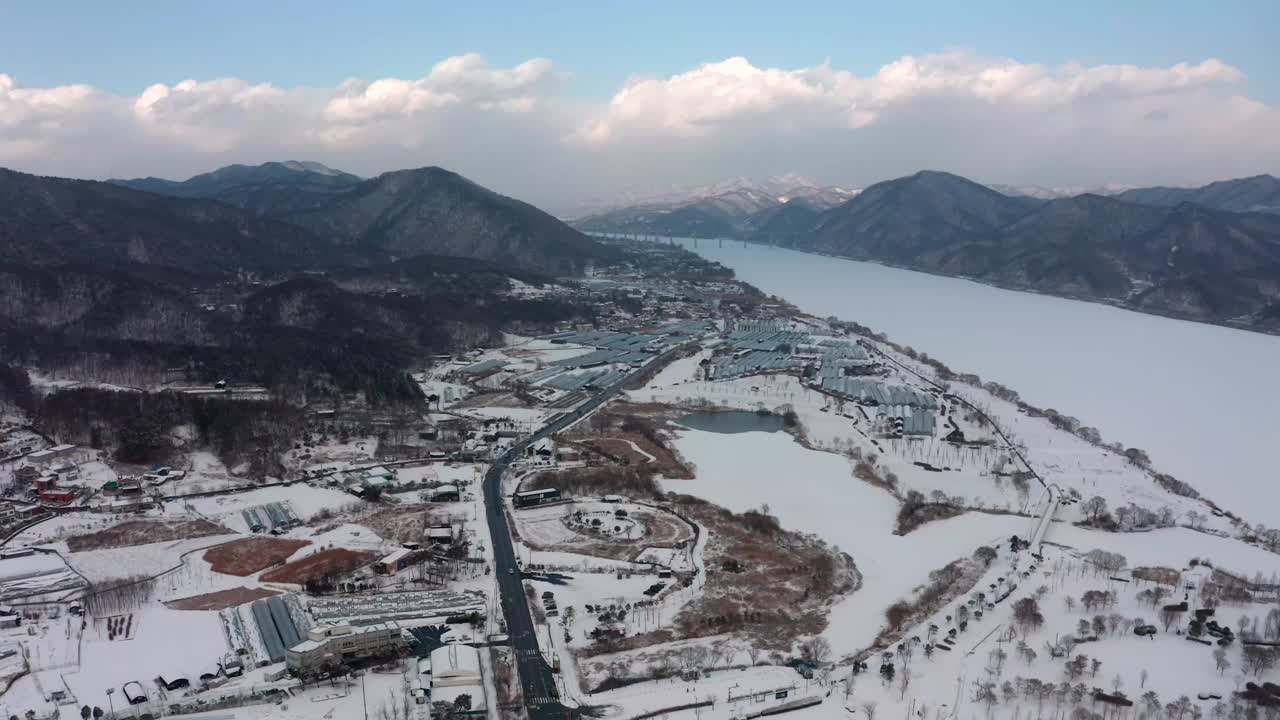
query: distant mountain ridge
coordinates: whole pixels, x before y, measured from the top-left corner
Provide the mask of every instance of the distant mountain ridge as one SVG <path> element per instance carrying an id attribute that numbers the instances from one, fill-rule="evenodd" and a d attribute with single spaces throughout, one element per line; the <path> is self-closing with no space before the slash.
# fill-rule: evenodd
<path id="1" fill-rule="evenodd" d="M 455 173 L 436 167 L 389 172 L 359 183 L 332 198 L 321 208 L 277 213 L 279 218 L 325 236 L 342 238 L 360 248 L 402 258 L 425 253 L 479 258 L 522 268 L 565 274 L 578 274 L 588 262 L 613 260 L 618 254 L 530 204 L 493 192 Z"/>
<path id="2" fill-rule="evenodd" d="M 111 266 L 138 265 L 157 266 L 204 276 L 230 276 L 241 270 L 269 274 L 311 268 L 350 261 L 348 251 L 298 226 L 254 214 L 214 200 L 169 197 L 102 182 L 35 176 L 0 168 L 0 260 L 37 265 L 73 262 Z"/>
<path id="3" fill-rule="evenodd" d="M 821 209 L 833 207 L 855 196 L 859 191 L 822 185 L 801 176 L 789 174 L 758 180 L 739 178 L 701 187 L 633 197 L 632 201 L 573 221 L 574 226 L 587 231 L 623 232 L 695 237 L 721 237 L 738 235 L 765 223 L 778 208 L 796 201 Z"/>
<path id="4" fill-rule="evenodd" d="M 987 184 L 987 187 L 1007 195 L 1027 197 L 1044 200 L 1048 200 L 1085 194 L 1112 196 L 1135 189 L 1135 185 L 1109 184 L 1090 186 L 1080 186 L 1048 187 L 1035 185 Z"/>
<path id="5" fill-rule="evenodd" d="M 1261 212 L 1233 212 L 1183 201 L 1171 207 L 1091 194 L 1048 200 L 1006 195 L 964 178 L 944 172 L 926 171 L 873 185 L 848 202 L 821 212 L 799 210 L 761 226 L 747 237 L 755 241 L 973 279 L 995 285 L 1117 304 L 1145 311 L 1264 330 L 1280 330 L 1280 215 Z M 1225 204 L 1244 197 L 1261 197 L 1257 182 L 1218 184 L 1215 192 L 1197 194 Z"/>
<path id="6" fill-rule="evenodd" d="M 1143 204 L 1171 207 L 1186 202 L 1210 208 L 1235 212 L 1257 212 L 1280 213 L 1280 179 L 1269 174 L 1216 182 L 1197 188 L 1156 187 L 1134 189 L 1115 195 L 1117 199 Z"/>
<path id="7" fill-rule="evenodd" d="M 438 167 L 393 171 L 368 180 L 315 162 L 268 162 L 257 166 L 232 165 L 179 182 L 151 178 L 109 181 L 116 185 L 162 195 L 213 200 L 293 225 L 350 251 L 378 257 L 409 257 L 420 254 L 439 254 L 488 260 L 538 272 L 576 274 L 589 262 L 614 259 L 616 253 L 533 206 L 493 192 L 457 174 Z"/>
<path id="8" fill-rule="evenodd" d="M 113 184 L 153 193 L 178 197 L 210 199 L 243 208 L 259 214 L 275 215 L 285 208 L 296 211 L 321 206 L 328 197 L 358 184 L 362 180 L 358 176 L 330 168 L 320 163 L 301 161 L 266 162 L 257 166 L 231 165 L 181 181 L 175 181 L 152 177 L 127 180 L 108 180 Z"/>

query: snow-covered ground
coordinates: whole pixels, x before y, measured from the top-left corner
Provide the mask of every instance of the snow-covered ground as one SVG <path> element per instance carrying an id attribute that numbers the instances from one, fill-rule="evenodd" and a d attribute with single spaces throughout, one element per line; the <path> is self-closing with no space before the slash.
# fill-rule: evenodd
<path id="1" fill-rule="evenodd" d="M 841 455 L 806 449 L 785 433 L 758 432 L 727 434 L 686 430 L 680 432 L 675 446 L 697 469 L 696 480 L 666 482 L 668 489 L 701 497 L 738 512 L 767 506 L 785 528 L 815 534 L 852 556 L 864 581 L 861 589 L 840 601 L 833 609 L 826 635 L 837 653 L 851 653 L 870 645 L 884 623 L 884 610 L 927 580 L 929 572 L 970 554 L 980 545 L 997 543 L 1014 534 L 1028 535 L 1029 518 L 973 513 L 929 524 L 904 537 L 892 535 L 898 504 L 889 493 L 853 477 L 850 462 Z"/>
<path id="2" fill-rule="evenodd" d="M 233 530 L 246 533 L 250 532 L 241 514 L 243 510 L 273 502 L 287 504 L 298 518 L 305 521 L 323 510 L 337 512 L 345 508 L 362 504 L 360 500 L 348 494 L 337 490 L 315 487 L 302 483 L 295 483 L 289 486 L 273 486 L 233 494 L 184 499 L 180 504 L 168 505 L 176 513 L 193 513 L 224 525 Z"/>

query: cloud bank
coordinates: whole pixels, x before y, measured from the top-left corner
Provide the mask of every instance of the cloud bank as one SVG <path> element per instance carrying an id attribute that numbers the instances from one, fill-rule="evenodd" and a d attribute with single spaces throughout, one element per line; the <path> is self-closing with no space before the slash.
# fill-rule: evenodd
<path id="1" fill-rule="evenodd" d="M 632 77 L 605 102 L 585 101 L 572 95 L 572 78 L 550 60 L 538 57 L 511 67 L 494 67 L 476 53 L 446 58 L 419 78 L 351 79 L 329 88 L 288 88 L 230 78 L 151 85 L 135 97 L 117 96 L 86 85 L 24 87 L 19 79 L 0 73 L 0 165 L 32 172 L 92 178 L 152 175 L 181 178 L 227 163 L 293 158 L 318 160 L 361 174 L 429 164 L 448 166 L 496 189 L 558 209 L 625 190 L 712 181 L 730 175 L 764 176 L 794 171 L 828 182 L 856 186 L 926 168 L 948 169 L 985 181 L 1052 185 L 1168 182 L 1189 183 L 1275 170 L 1280 163 L 1280 110 L 1242 94 L 1243 73 L 1216 59 L 1158 67 L 1119 65 L 1037 65 L 959 51 L 899 58 L 866 77 L 825 64 L 797 69 L 761 68 L 740 56 L 706 64 L 669 77 Z"/>

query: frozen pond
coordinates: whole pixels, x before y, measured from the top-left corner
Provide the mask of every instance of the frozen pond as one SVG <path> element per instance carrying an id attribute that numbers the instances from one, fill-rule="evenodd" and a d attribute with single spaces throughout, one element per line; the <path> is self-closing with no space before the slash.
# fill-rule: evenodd
<path id="1" fill-rule="evenodd" d="M 676 420 L 679 424 L 692 429 L 716 433 L 731 434 L 747 432 L 776 432 L 783 429 L 783 417 L 774 414 L 743 411 L 726 411 L 722 412 L 702 412 L 689 414 Z"/>
<path id="2" fill-rule="evenodd" d="M 701 240 L 695 250 L 734 269 L 739 277 L 820 317 L 831 316 L 856 321 L 940 359 L 957 371 L 971 372 L 1014 388 L 1030 403 L 1072 415 L 1099 429 L 1105 439 L 1148 450 L 1156 468 L 1191 483 L 1203 494 L 1255 523 L 1280 524 L 1280 459 L 1271 452 L 1280 431 L 1280 337 L 1136 313 L 1103 305 L 998 289 L 967 281 L 762 246 Z"/>

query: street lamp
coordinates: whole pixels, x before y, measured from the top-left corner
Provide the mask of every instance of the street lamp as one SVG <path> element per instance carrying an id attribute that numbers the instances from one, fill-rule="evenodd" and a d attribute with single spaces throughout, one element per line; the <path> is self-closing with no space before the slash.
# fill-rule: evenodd
<path id="1" fill-rule="evenodd" d="M 108 698 L 110 711 L 111 711 L 111 716 L 114 720 L 115 717 L 113 701 L 113 695 L 115 691 L 115 687 L 110 687 L 106 689 L 106 693 Z"/>

